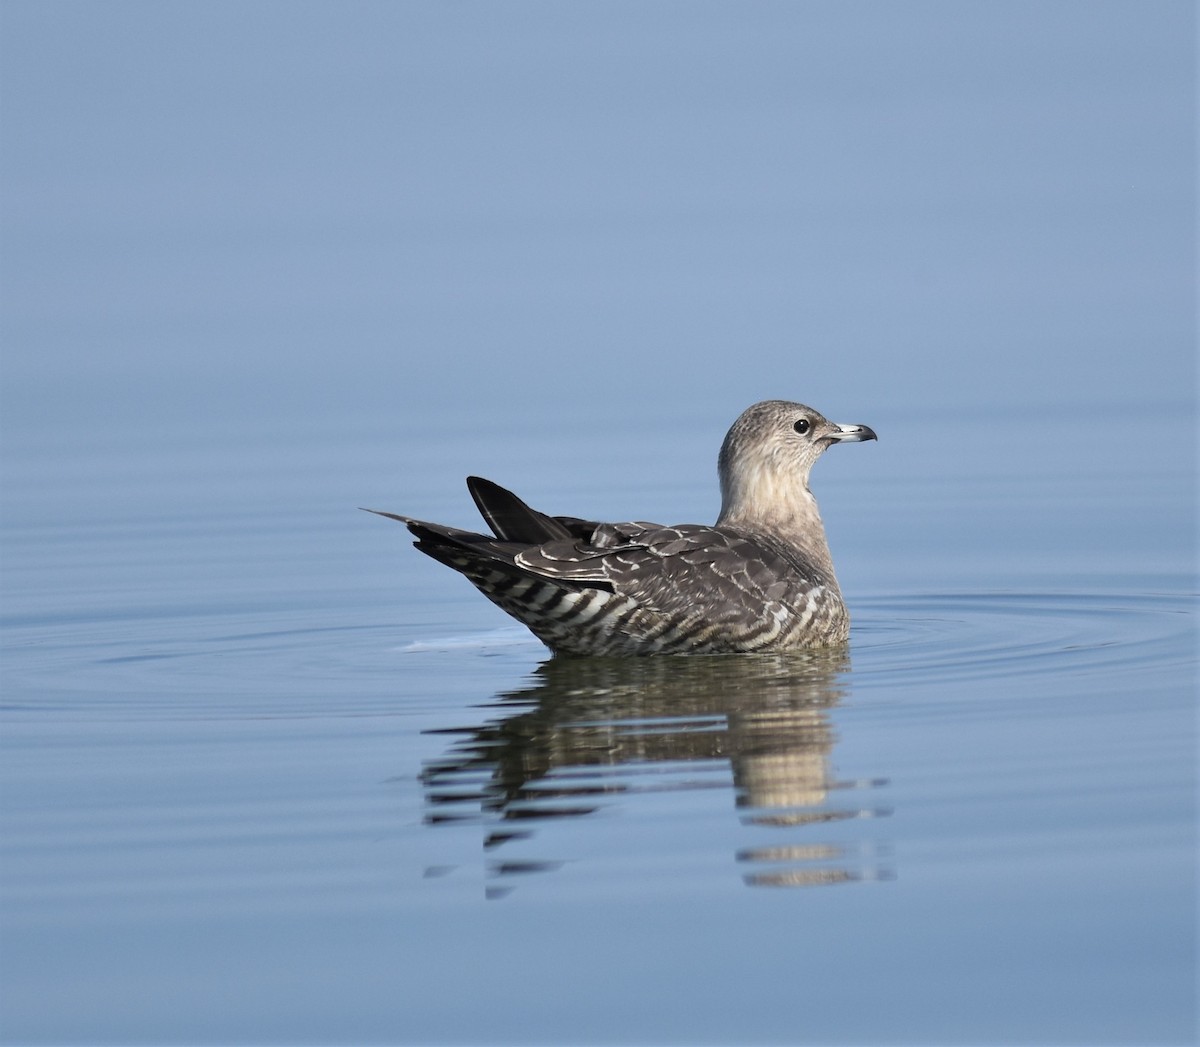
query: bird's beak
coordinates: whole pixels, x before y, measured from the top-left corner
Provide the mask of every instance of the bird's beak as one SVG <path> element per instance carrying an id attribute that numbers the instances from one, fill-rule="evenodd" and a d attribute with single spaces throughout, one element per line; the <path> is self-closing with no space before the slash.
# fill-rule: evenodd
<path id="1" fill-rule="evenodd" d="M 834 423 L 837 431 L 828 435 L 828 439 L 835 442 L 859 442 L 877 440 L 877 436 L 873 429 L 864 425 L 838 425 Z"/>

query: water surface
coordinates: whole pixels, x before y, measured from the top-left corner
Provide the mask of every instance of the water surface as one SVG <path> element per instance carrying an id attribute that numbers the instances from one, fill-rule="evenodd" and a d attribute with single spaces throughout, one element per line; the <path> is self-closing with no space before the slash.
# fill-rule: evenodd
<path id="1" fill-rule="evenodd" d="M 845 479 L 863 447 L 825 456 L 816 477 L 856 624 L 849 648 L 795 656 L 558 660 L 449 572 L 411 550 L 402 528 L 355 511 L 349 498 L 391 452 L 385 441 L 320 441 L 298 457 L 358 464 L 316 486 L 263 437 L 195 458 L 189 476 L 174 475 L 180 453 L 122 447 L 9 472 L 6 547 L 3 761 L 5 1034 L 11 1041 L 574 1041 L 1182 1040 L 1193 1018 L 1195 605 L 1186 533 L 1138 558 L 1097 562 L 1042 525 L 1019 573 L 977 550 L 996 503 L 963 504 L 939 551 L 922 549 L 922 531 Z M 1109 497 L 1100 475 L 1053 488 L 993 481 L 1001 503 L 1025 491 L 1021 514 L 1058 518 L 1071 501 L 1081 526 Z M 420 483 L 467 523 L 466 491 L 434 461 Z M 870 579 L 885 518 L 888 548 L 911 546 L 908 561 Z M 86 524 L 66 511 L 69 488 L 91 504 Z M 240 480 L 205 480 L 237 460 Z M 689 497 L 715 500 L 711 481 Z"/>

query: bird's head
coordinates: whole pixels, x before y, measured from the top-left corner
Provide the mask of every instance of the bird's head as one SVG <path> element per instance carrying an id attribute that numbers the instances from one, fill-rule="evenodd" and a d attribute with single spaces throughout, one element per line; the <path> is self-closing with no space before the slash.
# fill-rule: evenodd
<path id="1" fill-rule="evenodd" d="M 732 426 L 724 440 L 718 462 L 722 496 L 721 520 L 729 522 L 783 519 L 816 509 L 807 486 L 813 463 L 834 443 L 877 440 L 875 432 L 865 425 L 843 425 L 832 422 L 815 410 L 801 403 L 773 400 L 758 403 L 745 410 Z"/>

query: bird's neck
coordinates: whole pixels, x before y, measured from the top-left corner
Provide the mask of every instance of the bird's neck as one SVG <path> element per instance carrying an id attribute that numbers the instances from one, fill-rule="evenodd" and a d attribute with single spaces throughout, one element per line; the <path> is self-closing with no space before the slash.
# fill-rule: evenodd
<path id="1" fill-rule="evenodd" d="M 746 484 L 731 483 L 722 487 L 723 502 L 717 525 L 766 536 L 799 553 L 802 558 L 818 569 L 823 576 L 822 581 L 836 589 L 837 585 L 824 528 L 816 500 L 804 481 L 793 476 L 780 476 L 776 473 L 765 471 Z"/>

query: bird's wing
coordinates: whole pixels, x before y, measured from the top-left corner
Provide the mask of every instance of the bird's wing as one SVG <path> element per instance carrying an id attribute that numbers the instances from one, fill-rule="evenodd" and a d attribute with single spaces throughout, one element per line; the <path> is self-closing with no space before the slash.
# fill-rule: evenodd
<path id="1" fill-rule="evenodd" d="M 498 539 L 532 545 L 559 539 L 586 538 L 596 529 L 598 523 L 565 516 L 550 516 L 532 508 L 512 492 L 487 479 L 473 476 L 467 478 L 467 486 L 481 514 Z"/>
<path id="2" fill-rule="evenodd" d="M 692 525 L 669 527 L 634 523 L 599 525 L 590 541 L 556 540 L 518 553 L 516 563 L 537 575 L 585 584 L 603 584 L 619 595 L 630 597 L 641 607 L 671 616 L 700 614 L 706 621 L 735 625 L 756 622 L 773 609 L 799 611 L 816 582 L 804 579 L 786 559 L 753 537 L 729 529 Z"/>

